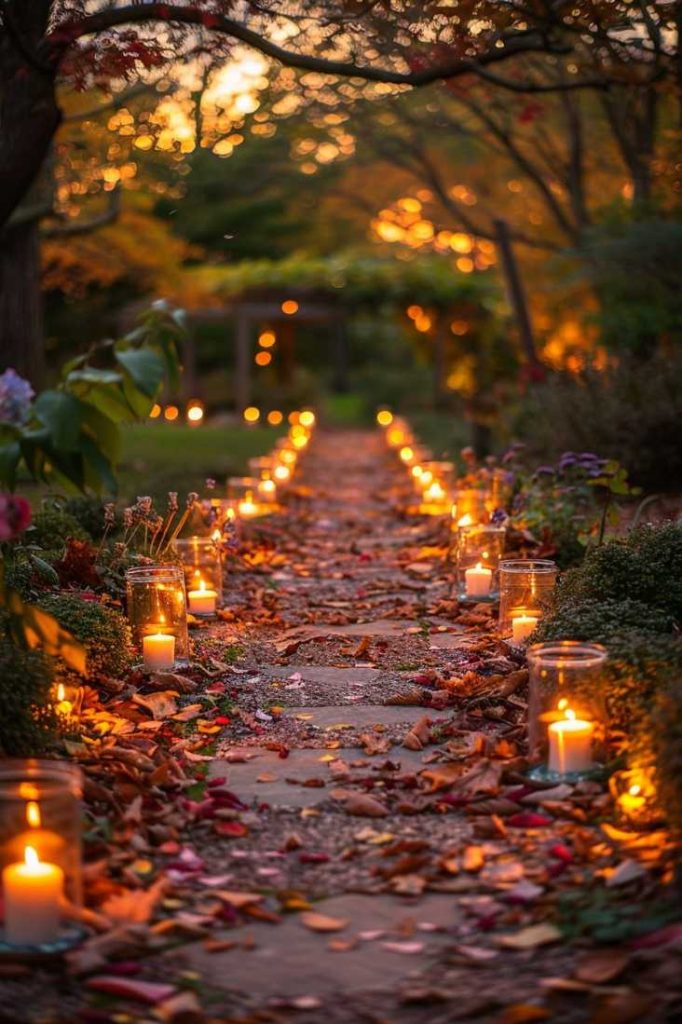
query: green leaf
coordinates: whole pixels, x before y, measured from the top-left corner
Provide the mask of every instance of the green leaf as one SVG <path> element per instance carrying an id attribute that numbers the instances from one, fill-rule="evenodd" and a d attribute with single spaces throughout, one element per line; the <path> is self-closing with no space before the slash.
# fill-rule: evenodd
<path id="1" fill-rule="evenodd" d="M 82 446 L 84 458 L 84 484 L 100 494 L 103 490 L 110 494 L 115 494 L 117 490 L 117 482 L 111 464 L 92 438 L 84 436 Z"/>
<path id="2" fill-rule="evenodd" d="M 59 586 L 60 581 L 58 575 L 53 566 L 38 556 L 31 554 L 30 559 L 32 565 L 39 574 L 52 585 Z"/>
<path id="3" fill-rule="evenodd" d="M 156 395 L 163 382 L 164 374 L 164 366 L 161 357 L 156 353 L 147 349 L 116 349 L 115 354 L 115 359 L 126 371 L 138 389 L 145 395 L 153 399 Z"/>
<path id="4" fill-rule="evenodd" d="M 95 441 L 98 447 L 111 464 L 116 464 L 121 456 L 122 444 L 120 432 L 115 422 L 99 409 L 88 403 L 84 418 L 83 431 Z"/>
<path id="5" fill-rule="evenodd" d="M 122 377 L 119 372 L 112 370 L 105 370 L 92 367 L 86 367 L 83 369 L 75 370 L 69 373 L 66 379 L 66 385 L 68 386 L 74 383 L 82 382 L 92 384 L 100 384 L 104 385 L 117 384 L 121 383 Z"/>
<path id="6" fill-rule="evenodd" d="M 67 393 L 53 390 L 48 390 L 39 395 L 34 405 L 34 412 L 38 420 L 48 428 L 51 440 L 55 448 L 67 451 L 77 449 L 83 413 L 82 403 L 75 397 Z"/>

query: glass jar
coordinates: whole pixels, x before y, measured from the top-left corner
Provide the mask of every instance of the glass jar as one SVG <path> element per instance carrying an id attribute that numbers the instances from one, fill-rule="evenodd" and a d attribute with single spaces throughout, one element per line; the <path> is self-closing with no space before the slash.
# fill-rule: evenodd
<path id="1" fill-rule="evenodd" d="M 234 504 L 239 518 L 243 520 L 258 518 L 269 514 L 274 510 L 271 501 L 264 501 L 259 492 L 260 479 L 253 477 L 245 476 L 229 478 L 227 483 L 228 497 Z"/>
<path id="2" fill-rule="evenodd" d="M 221 556 L 220 533 L 216 537 L 196 536 L 188 538 L 180 538 L 175 541 L 174 548 L 185 572 L 185 581 L 188 603 L 188 609 L 191 614 L 205 614 L 193 607 L 192 594 L 199 590 L 211 591 L 215 593 L 215 602 L 218 607 L 222 604 L 223 592 L 223 561 Z"/>
<path id="3" fill-rule="evenodd" d="M 606 719 L 605 707 L 601 696 L 600 677 L 608 652 L 602 645 L 565 640 L 533 645 L 528 649 L 529 683 L 528 729 L 529 759 L 537 764 L 533 773 L 535 777 L 547 779 L 580 778 L 595 768 L 595 751 L 603 736 Z"/>
<path id="4" fill-rule="evenodd" d="M 79 767 L 60 761 L 29 759 L 9 759 L 0 762 L 0 864 L 4 913 L 0 942 L 0 950 L 40 954 L 57 954 L 75 945 L 85 935 L 82 927 L 81 826 L 82 775 Z"/>
<path id="5" fill-rule="evenodd" d="M 618 818 L 626 828 L 647 828 L 660 824 L 662 820 L 662 812 L 658 804 L 655 783 L 655 769 L 650 767 L 634 767 L 615 772 L 609 777 L 609 789 L 614 801 Z"/>
<path id="6" fill-rule="evenodd" d="M 454 491 L 451 513 L 453 530 L 463 525 L 469 525 L 484 524 L 488 522 L 489 516 L 486 507 L 486 492 L 479 488 L 459 488 Z"/>
<path id="7" fill-rule="evenodd" d="M 551 605 L 558 571 L 555 562 L 548 560 L 519 559 L 501 561 L 499 569 L 500 589 L 499 633 L 506 640 L 517 645 L 523 644 L 534 630 Z"/>
<path id="8" fill-rule="evenodd" d="M 491 472 L 489 490 L 487 493 L 485 502 L 487 510 L 491 516 L 497 511 L 501 509 L 506 509 L 511 497 L 512 491 L 512 476 L 508 471 L 500 468 L 496 468 Z"/>
<path id="9" fill-rule="evenodd" d="M 173 565 L 153 565 L 129 569 L 126 574 L 127 611 L 135 645 L 142 656 L 143 667 L 148 671 L 170 670 L 176 666 L 189 664 L 189 646 L 184 568 Z"/>
<path id="10" fill-rule="evenodd" d="M 455 553 L 456 561 L 457 591 L 460 599 L 487 601 L 496 599 L 499 593 L 499 565 L 504 549 L 506 531 L 505 527 L 484 525 L 459 526 L 456 535 Z"/>

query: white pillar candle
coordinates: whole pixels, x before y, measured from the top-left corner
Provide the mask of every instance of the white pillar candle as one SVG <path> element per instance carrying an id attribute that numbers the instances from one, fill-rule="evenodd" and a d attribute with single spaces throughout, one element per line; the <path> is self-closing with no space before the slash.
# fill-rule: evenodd
<path id="1" fill-rule="evenodd" d="M 569 709 L 565 712 L 566 718 L 551 723 L 548 728 L 549 744 L 549 755 L 548 766 L 550 770 L 563 775 L 574 772 L 581 772 L 589 769 L 592 765 L 592 743 L 594 726 L 592 722 L 576 719 L 574 712 Z"/>
<path id="2" fill-rule="evenodd" d="M 539 621 L 539 617 L 523 613 L 512 618 L 512 641 L 516 644 L 522 644 L 531 634 L 535 629 Z"/>
<path id="3" fill-rule="evenodd" d="M 466 596 L 472 598 L 489 597 L 492 581 L 492 570 L 479 564 L 465 571 L 465 584 Z"/>
<path id="4" fill-rule="evenodd" d="M 64 876 L 62 869 L 56 865 L 40 861 L 34 848 L 28 845 L 25 850 L 25 860 L 21 863 L 10 864 L 2 871 L 5 923 L 5 940 L 12 945 L 38 945 L 55 941 L 59 935 Z"/>
<path id="5" fill-rule="evenodd" d="M 212 589 L 207 589 L 204 581 L 200 580 L 198 589 L 192 590 L 188 592 L 189 612 L 196 615 L 211 615 L 215 614 L 217 598 L 217 592 Z"/>
<path id="6" fill-rule="evenodd" d="M 143 653 L 143 666 L 146 671 L 154 671 L 172 669 L 175 664 L 175 636 L 167 634 L 157 633 L 143 637 L 142 643 Z"/>

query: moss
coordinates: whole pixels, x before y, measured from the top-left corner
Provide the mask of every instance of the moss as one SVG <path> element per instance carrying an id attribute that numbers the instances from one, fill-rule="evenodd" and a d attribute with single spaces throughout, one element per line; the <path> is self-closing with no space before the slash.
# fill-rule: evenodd
<path id="1" fill-rule="evenodd" d="M 46 507 L 35 513 L 32 522 L 32 526 L 26 534 L 26 542 L 40 547 L 46 550 L 59 549 L 70 538 L 81 540 L 86 540 L 90 537 L 74 516 L 58 508 L 52 507 Z"/>
<path id="2" fill-rule="evenodd" d="M 58 622 L 86 647 L 88 674 L 118 677 L 127 671 L 131 664 L 131 633 L 125 617 L 119 612 L 95 601 L 87 601 L 75 596 L 60 594 L 42 599 L 41 606 L 55 616 Z"/>
<path id="3" fill-rule="evenodd" d="M 12 642 L 8 634 L 6 620 L 2 619 L 0 623 L 0 755 L 5 756 L 32 756 L 40 753 L 47 747 L 54 736 L 56 721 L 50 694 L 52 679 L 51 668 L 43 654 L 37 650 L 32 651 Z"/>

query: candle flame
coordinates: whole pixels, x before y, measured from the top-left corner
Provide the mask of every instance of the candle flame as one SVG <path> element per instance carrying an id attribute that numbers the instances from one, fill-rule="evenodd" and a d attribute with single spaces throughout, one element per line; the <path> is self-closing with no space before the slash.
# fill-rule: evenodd
<path id="1" fill-rule="evenodd" d="M 465 514 L 459 519 L 457 523 L 458 527 L 464 527 L 468 526 L 473 525 L 473 517 L 469 514 Z M 453 506 L 453 511 L 457 507 Z"/>
<path id="2" fill-rule="evenodd" d="M 568 702 L 566 698 L 561 698 L 558 702 L 557 706 L 558 710 L 562 711 L 566 709 L 568 706 Z"/>
<path id="3" fill-rule="evenodd" d="M 576 712 L 569 708 L 568 707 L 565 711 L 565 718 L 569 720 L 574 721 L 576 718 Z"/>
<path id="4" fill-rule="evenodd" d="M 489 554 L 487 551 L 483 551 L 482 554 L 482 559 L 487 560 L 489 559 Z"/>
<path id="5" fill-rule="evenodd" d="M 37 851 L 34 847 L 27 845 L 25 848 L 25 856 L 24 854 L 25 864 L 29 867 L 36 867 L 40 863 Z"/>
<path id="6" fill-rule="evenodd" d="M 481 571 L 483 567 L 481 563 L 482 562 L 478 562 L 475 567 L 476 571 Z"/>
<path id="7" fill-rule="evenodd" d="M 32 828 L 39 828 L 41 825 L 41 816 L 39 804 L 35 801 L 29 801 L 26 806 L 26 818 L 28 825 Z"/>
<path id="8" fill-rule="evenodd" d="M 221 539 L 221 533 L 219 529 L 215 529 L 212 534 L 211 538 L 214 543 L 218 543 Z M 232 512 L 231 508 L 228 512 Z"/>
<path id="9" fill-rule="evenodd" d="M 628 791 L 630 795 L 635 796 L 639 795 L 642 790 L 640 784 L 634 784 L 630 786 Z"/>
<path id="10" fill-rule="evenodd" d="M 65 699 L 65 689 L 63 683 L 59 683 L 57 686 L 57 699 L 60 703 Z"/>

